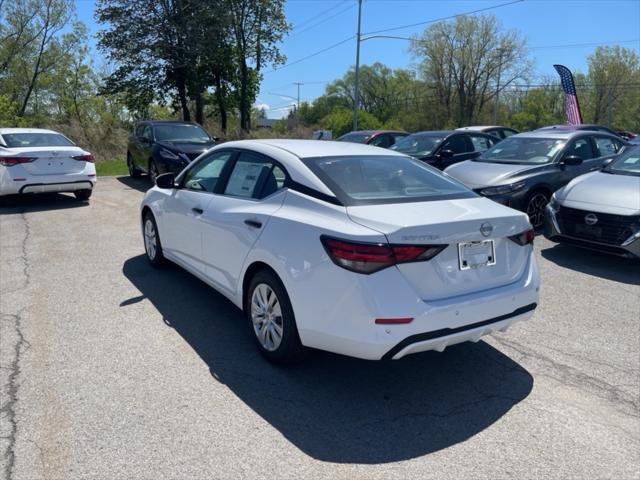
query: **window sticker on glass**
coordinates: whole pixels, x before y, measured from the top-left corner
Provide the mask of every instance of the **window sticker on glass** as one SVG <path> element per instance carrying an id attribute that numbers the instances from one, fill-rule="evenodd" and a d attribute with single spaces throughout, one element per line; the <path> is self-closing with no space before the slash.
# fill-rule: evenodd
<path id="1" fill-rule="evenodd" d="M 640 157 L 630 157 L 625 160 L 624 161 L 625 164 L 633 164 L 640 163 Z"/>
<path id="2" fill-rule="evenodd" d="M 252 197 L 261 173 L 264 168 L 268 168 L 269 166 L 263 163 L 256 163 L 241 161 L 237 162 L 231 175 L 228 184 L 224 193 L 231 195 L 245 197 Z"/>

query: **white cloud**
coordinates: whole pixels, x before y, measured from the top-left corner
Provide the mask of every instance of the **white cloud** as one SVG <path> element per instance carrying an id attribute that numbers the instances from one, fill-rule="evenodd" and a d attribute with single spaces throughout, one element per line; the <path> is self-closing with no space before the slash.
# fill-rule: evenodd
<path id="1" fill-rule="evenodd" d="M 257 103 L 253 105 L 255 109 L 268 111 L 271 109 L 269 104 L 263 103 Z"/>

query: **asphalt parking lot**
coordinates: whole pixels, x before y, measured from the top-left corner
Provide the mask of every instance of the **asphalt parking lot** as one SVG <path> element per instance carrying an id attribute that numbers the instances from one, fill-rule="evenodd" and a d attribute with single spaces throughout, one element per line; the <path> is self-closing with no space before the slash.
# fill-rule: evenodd
<path id="1" fill-rule="evenodd" d="M 389 363 L 376 363 L 316 352 L 302 365 L 288 369 L 276 368 L 260 358 L 243 317 L 230 302 L 178 267 L 156 272 L 145 261 L 137 214 L 147 179 L 101 178 L 90 204 L 80 203 L 68 194 L 31 197 L 0 206 L 0 475 L 7 479 L 62 478 L 349 478 L 640 478 L 640 263 L 554 245 L 538 236 L 536 247 L 543 282 L 541 304 L 533 319 L 474 344 L 456 345 L 443 353 L 427 352 Z"/>

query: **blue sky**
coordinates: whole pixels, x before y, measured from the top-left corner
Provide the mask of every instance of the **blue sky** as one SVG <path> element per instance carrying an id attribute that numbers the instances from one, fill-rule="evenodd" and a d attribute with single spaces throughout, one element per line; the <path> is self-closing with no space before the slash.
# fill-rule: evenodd
<path id="1" fill-rule="evenodd" d="M 587 71 L 586 58 L 595 48 L 595 44 L 620 45 L 640 51 L 640 0 L 525 0 L 520 2 L 488 10 L 500 20 L 503 29 L 517 29 L 526 37 L 536 75 L 555 75 L 552 65 L 556 63 L 564 64 L 574 71 Z M 276 118 L 285 115 L 297 94 L 296 82 L 304 82 L 300 89 L 302 100 L 312 100 L 323 93 L 326 83 L 342 76 L 355 61 L 355 38 L 307 60 L 274 71 L 266 67 L 257 104 L 268 106 L 268 117 Z M 337 43 L 355 34 L 357 17 L 357 0 L 286 0 L 286 16 L 294 29 L 281 45 L 281 50 L 287 57 L 287 62 L 293 62 Z M 507 3 L 511 0 L 363 0 L 362 33 L 431 20 Z M 379 61 L 392 68 L 410 67 L 415 61 L 408 51 L 408 42 L 388 39 L 372 39 L 361 44 L 361 65 Z M 77 0 L 77 16 L 94 33 L 100 28 L 93 19 L 94 2 L 90 0 Z M 407 36 L 422 32 L 428 24 L 389 32 L 388 35 Z M 100 63 L 99 53 L 94 51 L 96 63 Z"/>

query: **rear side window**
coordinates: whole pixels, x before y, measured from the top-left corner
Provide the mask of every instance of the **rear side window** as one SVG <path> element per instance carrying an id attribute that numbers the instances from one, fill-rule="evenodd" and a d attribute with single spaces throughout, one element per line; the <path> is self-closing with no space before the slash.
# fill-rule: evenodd
<path id="1" fill-rule="evenodd" d="M 8 148 L 40 147 L 59 146 L 75 146 L 75 144 L 61 134 L 53 133 L 4 133 L 2 137 Z"/>
<path id="2" fill-rule="evenodd" d="M 605 137 L 594 137 L 595 142 L 597 151 L 597 157 L 608 156 L 617 154 L 620 148 L 621 144 L 612 139 Z"/>
<path id="3" fill-rule="evenodd" d="M 483 152 L 491 148 L 495 142 L 486 137 L 478 136 L 474 135 L 470 135 L 471 140 L 475 151 L 478 152 Z"/>
<path id="4" fill-rule="evenodd" d="M 245 198 L 262 199 L 274 193 L 285 186 L 286 182 L 286 175 L 283 169 L 265 157 L 249 152 L 242 152 L 240 156 L 236 162 L 230 175 L 223 194 Z"/>
<path id="5" fill-rule="evenodd" d="M 474 198 L 475 194 L 458 182 L 419 161 L 403 156 L 342 156 L 338 157 L 321 157 L 304 159 L 303 162 L 321 179 L 340 201 L 344 205 L 355 205 L 418 202 L 419 201 L 467 198 Z"/>

